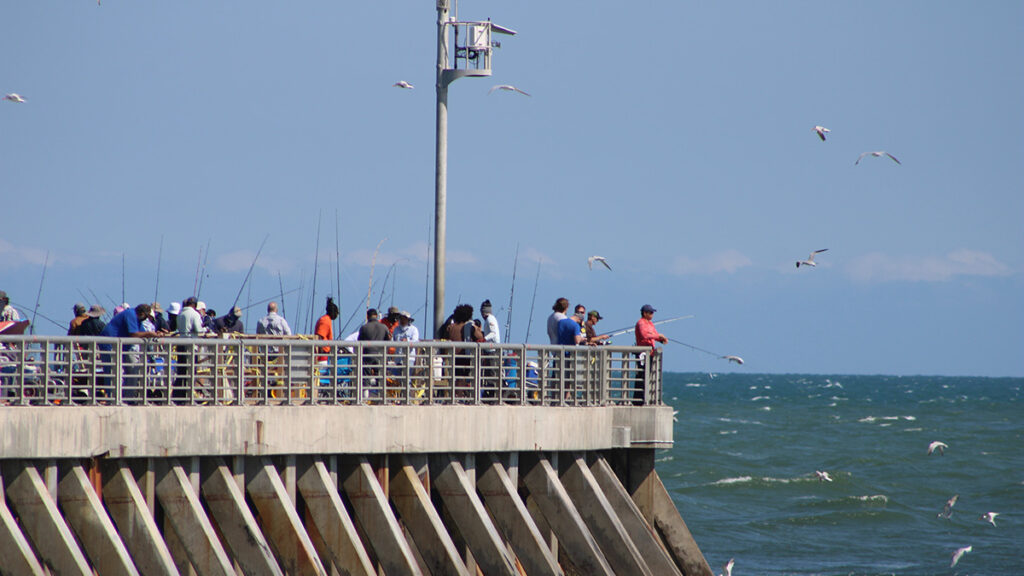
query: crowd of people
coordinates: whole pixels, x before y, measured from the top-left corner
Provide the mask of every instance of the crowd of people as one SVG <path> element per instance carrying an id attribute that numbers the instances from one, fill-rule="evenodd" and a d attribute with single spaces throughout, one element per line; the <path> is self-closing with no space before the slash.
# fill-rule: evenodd
<path id="1" fill-rule="evenodd" d="M 75 304 L 67 334 L 74 336 L 96 336 L 149 338 L 175 335 L 190 337 L 229 334 L 245 334 L 241 307 L 235 306 L 222 317 L 194 296 L 179 302 L 171 302 L 165 315 L 160 303 L 142 304 L 132 307 L 126 303 L 116 307 L 111 318 L 105 324 L 106 309 L 100 305 Z M 571 316 L 567 314 L 570 303 L 567 298 L 557 298 L 547 319 L 547 333 L 550 344 L 598 346 L 606 343 L 611 335 L 598 333 L 597 325 L 603 318 L 597 310 L 588 311 L 584 305 L 577 303 Z M 500 344 L 502 340 L 498 323 L 490 300 L 484 300 L 479 307 L 480 317 L 474 319 L 474 306 L 459 303 L 434 336 L 438 340 Z M 420 333 L 409 313 L 392 305 L 383 317 L 373 307 L 366 312 L 366 322 L 343 340 L 419 342 Z M 658 333 L 653 321 L 655 310 L 650 304 L 641 306 L 640 317 L 634 328 L 635 345 L 656 349 L 656 343 L 667 343 L 667 337 Z M 257 320 L 256 335 L 289 336 L 293 334 L 287 320 L 279 314 L 277 301 L 267 304 L 267 315 Z M 332 298 L 328 296 L 324 315 L 317 320 L 314 331 L 315 337 L 322 340 L 335 340 L 333 325 L 339 314 L 339 308 Z M 21 318 L 5 291 L 0 291 L 0 321 L 18 322 Z"/>

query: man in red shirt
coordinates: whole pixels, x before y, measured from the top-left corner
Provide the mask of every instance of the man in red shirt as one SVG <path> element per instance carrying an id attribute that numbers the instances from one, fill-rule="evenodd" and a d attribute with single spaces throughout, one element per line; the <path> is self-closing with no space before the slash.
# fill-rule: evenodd
<path id="1" fill-rule="evenodd" d="M 646 354 L 656 354 L 660 351 L 655 347 L 656 342 L 667 343 L 668 338 L 658 333 L 652 321 L 653 316 L 656 311 L 650 304 L 644 304 L 641 309 L 641 317 L 635 325 L 635 338 L 637 346 L 651 347 L 650 352 L 636 355 L 640 358 L 638 365 L 641 371 L 633 373 L 636 380 L 632 385 L 637 387 L 630 394 L 634 405 L 641 405 L 645 403 L 644 379 L 646 358 Z"/>

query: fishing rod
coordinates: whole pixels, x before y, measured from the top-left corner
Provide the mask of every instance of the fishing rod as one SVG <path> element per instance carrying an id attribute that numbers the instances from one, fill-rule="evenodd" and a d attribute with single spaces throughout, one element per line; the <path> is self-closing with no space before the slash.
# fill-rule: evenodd
<path id="1" fill-rule="evenodd" d="M 248 309 L 270 301 L 274 299 L 280 297 L 283 301 L 283 295 L 290 294 L 299 290 L 299 288 L 295 288 L 288 291 L 282 291 L 280 295 L 276 295 L 253 302 L 252 302 L 241 308 L 243 311 Z"/>
<path id="2" fill-rule="evenodd" d="M 30 327 L 30 334 L 34 335 L 34 331 L 36 315 L 38 312 L 43 284 L 45 277 L 46 270 L 48 266 L 48 261 L 49 251 L 47 251 L 45 259 L 39 287 L 37 293 L 37 297 L 33 313 L 32 321 Z"/>
<path id="3" fill-rule="evenodd" d="M 653 325 L 659 325 L 668 323 L 673 322 L 679 320 L 692 318 L 695 316 L 691 314 L 689 315 L 681 316 L 658 321 L 656 322 L 652 322 Z M 635 326 L 627 328 L 618 330 L 610 332 L 607 335 L 611 337 L 635 331 Z"/>
<path id="4" fill-rule="evenodd" d="M 281 315 L 286 317 L 285 312 L 285 303 L 283 285 L 283 281 L 281 273 L 280 274 L 280 270 L 278 274 L 279 276 L 280 302 L 281 302 Z"/>
<path id="5" fill-rule="evenodd" d="M 537 293 L 537 289 L 539 281 L 539 275 L 542 259 L 538 259 L 538 263 L 532 300 L 531 303 L 531 307 L 528 321 L 528 325 L 524 342 L 529 342 L 530 331 L 532 324 L 532 320 L 534 312 L 534 307 Z"/>
<path id="6" fill-rule="evenodd" d="M 366 303 L 366 308 L 369 309 L 370 308 L 372 293 L 372 286 L 373 274 L 375 266 L 376 259 L 381 245 L 385 242 L 387 238 L 385 237 L 380 241 L 375 249 L 371 262 L 371 266 L 369 276 L 369 282 L 367 298 Z"/>
<path id="7" fill-rule="evenodd" d="M 53 324 L 59 328 L 66 330 L 68 325 L 61 324 L 58 322 L 41 313 L 35 312 L 33 315 L 33 320 L 30 324 L 30 330 L 34 323 L 34 319 L 36 314 L 41 318 L 48 321 Z M 28 307 L 16 302 L 12 301 L 10 304 L 16 308 L 22 308 L 27 310 Z"/>
<path id="8" fill-rule="evenodd" d="M 89 287 L 88 290 L 94 298 L 94 303 L 98 305 L 102 306 L 101 302 L 102 302 L 101 298 Z M 103 318 L 105 322 L 109 319 L 111 312 L 104 312 Z"/>
<path id="9" fill-rule="evenodd" d="M 203 283 L 207 274 L 207 269 L 208 257 L 210 250 L 210 244 L 212 241 L 211 237 L 208 241 L 203 257 L 202 273 L 199 278 L 199 283 L 195 295 L 198 301 L 202 289 Z"/>
<path id="10" fill-rule="evenodd" d="M 317 279 L 320 235 L 321 228 L 322 210 L 318 210 L 317 229 L 314 262 L 314 271 L 312 281 L 312 291 L 310 299 L 310 314 L 312 318 L 315 303 L 316 283 Z"/>
<path id="11" fill-rule="evenodd" d="M 122 302 L 126 302 L 125 273 L 125 255 L 123 251 L 122 253 Z"/>
<path id="12" fill-rule="evenodd" d="M 511 341 L 511 337 L 510 330 L 512 315 L 514 295 L 514 291 L 517 271 L 519 247 L 519 243 L 517 243 L 515 255 L 512 279 L 512 283 L 510 291 L 510 298 L 504 334 L 504 342 L 508 342 Z"/>
<path id="13" fill-rule="evenodd" d="M 430 266 L 431 244 L 432 239 L 431 236 L 431 223 L 428 219 L 428 238 L 426 246 L 425 265 L 425 281 L 424 302 L 423 309 L 425 314 L 428 309 L 429 295 Z M 439 327 L 434 327 L 435 332 Z M 425 321 L 423 326 L 426 326 Z"/>
<path id="14" fill-rule="evenodd" d="M 669 337 L 666 338 L 670 341 L 679 344 L 694 350 L 708 354 L 720 359 L 724 359 L 728 361 L 734 362 L 740 365 L 744 363 L 743 359 L 738 356 L 732 355 L 721 355 L 711 351 L 701 348 L 692 345 Z"/>
<path id="15" fill-rule="evenodd" d="M 340 259 L 340 236 L 339 215 L 339 211 L 336 207 L 335 213 L 336 235 L 336 260 L 335 264 L 336 272 L 336 293 L 338 297 L 338 304 L 340 309 L 341 301 L 341 282 Z M 335 320 L 339 335 L 340 333 L 341 325 L 340 317 Z"/>
<path id="16" fill-rule="evenodd" d="M 232 305 L 232 309 L 236 306 L 243 290 L 248 282 L 254 267 L 262 251 L 269 236 L 268 233 L 264 238 L 252 262 L 240 289 Z"/>
<path id="17" fill-rule="evenodd" d="M 159 302 L 158 293 L 159 291 L 160 275 L 162 260 L 162 252 L 164 237 L 162 233 L 160 241 L 160 246 L 158 256 L 158 264 L 156 276 L 156 284 L 153 302 Z"/>
<path id="18" fill-rule="evenodd" d="M 198 295 L 198 286 L 199 282 L 200 268 L 202 260 L 203 251 L 203 247 L 201 244 L 199 248 L 199 253 L 197 257 L 197 263 L 195 276 L 193 289 L 192 293 Z"/>

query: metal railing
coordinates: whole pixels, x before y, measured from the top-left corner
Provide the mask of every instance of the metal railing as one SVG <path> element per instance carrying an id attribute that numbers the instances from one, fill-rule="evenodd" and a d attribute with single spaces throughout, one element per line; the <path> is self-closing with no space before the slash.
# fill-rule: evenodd
<path id="1" fill-rule="evenodd" d="M 436 341 L 422 342 L 358 342 L 252 338 L 185 338 L 139 339 L 128 338 L 0 336 L 0 405 L 30 406 L 35 405 L 452 405 L 532 405 L 561 406 L 657 405 L 662 403 L 661 357 L 644 348 L 621 346 L 580 347 L 509 344 L 498 345 Z"/>

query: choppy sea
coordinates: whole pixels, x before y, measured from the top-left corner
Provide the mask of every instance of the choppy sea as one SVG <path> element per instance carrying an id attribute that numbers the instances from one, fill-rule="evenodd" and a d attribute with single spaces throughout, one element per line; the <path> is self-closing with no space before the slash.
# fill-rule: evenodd
<path id="1" fill-rule="evenodd" d="M 1024 575 L 1024 378 L 1005 378 L 784 375 L 666 373 L 665 401 L 677 410 L 673 448 L 657 454 L 657 470 L 716 575 L 730 558 L 736 560 L 732 575 Z M 932 440 L 948 444 L 943 454 L 926 454 Z M 971 545 L 954 568 L 950 566 L 954 550 Z M 952 496 L 958 496 L 948 519 L 939 516 Z M 814 472 L 827 471 L 833 482 L 820 481 Z M 994 526 L 979 517 L 997 511 Z"/>

